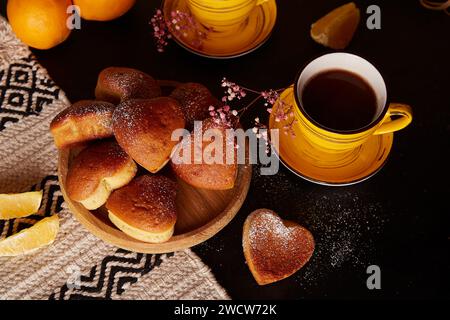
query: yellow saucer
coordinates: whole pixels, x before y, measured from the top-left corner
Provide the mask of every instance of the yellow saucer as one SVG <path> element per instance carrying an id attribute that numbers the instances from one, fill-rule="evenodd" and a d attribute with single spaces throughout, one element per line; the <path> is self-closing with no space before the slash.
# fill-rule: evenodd
<path id="1" fill-rule="evenodd" d="M 222 59 L 238 57 L 250 53 L 258 48 L 267 41 L 270 36 L 276 21 L 277 11 L 276 0 L 270 0 L 265 3 L 256 7 L 247 19 L 240 25 L 229 32 L 208 31 L 204 26 L 199 23 L 199 31 L 206 34 L 205 39 L 200 39 L 197 33 L 189 32 L 186 36 L 175 32 L 171 32 L 175 41 L 187 50 L 193 53 L 204 57 Z M 170 13 L 177 10 L 187 13 L 191 13 L 185 0 L 165 0 L 163 9 L 166 19 L 170 18 Z"/>
<path id="2" fill-rule="evenodd" d="M 290 170 L 297 175 L 307 180 L 318 184 L 339 186 L 354 184 L 365 180 L 371 177 L 379 171 L 385 165 L 393 143 L 393 133 L 381 135 L 374 135 L 360 146 L 347 152 L 343 155 L 332 154 L 312 148 L 310 143 L 305 140 L 304 136 L 298 134 L 294 137 L 288 134 L 284 135 L 279 123 L 274 121 L 273 114 L 270 115 L 269 126 L 270 129 L 279 129 L 279 150 L 275 150 L 282 163 Z"/>

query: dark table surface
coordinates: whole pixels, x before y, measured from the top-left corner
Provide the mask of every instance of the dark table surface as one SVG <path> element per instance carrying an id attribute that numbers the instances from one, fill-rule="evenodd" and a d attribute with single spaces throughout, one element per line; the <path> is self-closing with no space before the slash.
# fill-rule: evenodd
<path id="1" fill-rule="evenodd" d="M 450 69 L 449 65 L 450 47 L 450 18 L 443 13 L 426 10 L 416 1 L 356 1 L 361 9 L 362 22 L 347 51 L 363 56 L 379 68 L 386 80 L 390 97 L 396 101 L 409 103 L 414 111 L 414 122 L 406 129 L 395 134 L 394 146 L 387 164 L 378 174 L 366 182 L 346 187 L 324 187 L 304 181 L 283 168 L 276 176 L 260 176 L 256 167 L 248 197 L 236 218 L 218 235 L 193 249 L 213 271 L 220 283 L 233 298 L 289 298 L 394 298 L 449 297 L 450 274 L 449 253 L 450 178 L 449 173 L 450 155 Z M 118 20 L 104 23 L 82 21 L 81 30 L 74 31 L 68 40 L 56 48 L 46 51 L 33 50 L 39 61 L 72 101 L 93 97 L 97 74 L 103 68 L 114 65 L 138 68 L 160 79 L 201 82 L 221 96 L 220 79 L 225 76 L 241 84 L 257 89 L 280 88 L 292 83 L 297 72 L 305 63 L 314 57 L 332 51 L 315 43 L 308 35 L 311 22 L 346 1 L 278 1 L 279 13 L 276 27 L 269 41 L 256 52 L 237 59 L 219 61 L 197 57 L 172 43 L 162 55 L 156 52 L 148 23 L 159 1 L 140 0 L 130 12 Z M 250 212 L 263 207 L 273 209 L 281 215 L 299 222 L 313 232 L 317 245 L 313 258 L 303 269 L 288 279 L 263 287 L 257 285 L 246 266 L 242 250 L 241 239 L 243 222 Z M 369 4 L 377 4 L 381 7 L 382 30 L 370 30 L 365 27 L 366 9 Z M 368 290 L 366 268 L 374 263 L 381 268 L 381 290 Z M 6 1 L 2 0 L 0 13 L 6 16 Z M 261 106 L 253 111 L 262 115 L 265 109 Z M 247 123 L 254 116 L 250 114 Z"/>

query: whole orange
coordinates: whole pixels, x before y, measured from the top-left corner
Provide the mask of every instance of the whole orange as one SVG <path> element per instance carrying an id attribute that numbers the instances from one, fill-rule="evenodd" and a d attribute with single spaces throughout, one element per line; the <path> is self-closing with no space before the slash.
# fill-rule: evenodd
<path id="1" fill-rule="evenodd" d="M 131 9 L 134 4 L 135 4 L 135 0 L 73 0 L 74 4 L 80 7 L 80 13 L 81 17 L 87 20 L 106 21 L 112 20 L 117 18 L 121 16 Z"/>
<path id="2" fill-rule="evenodd" d="M 7 16 L 10 24 L 17 37 L 30 46 L 39 49 L 49 49 L 59 44 L 67 39 L 71 31 L 66 24 L 68 18 L 67 7 L 72 4 L 70 0 L 8 0 L 7 7 Z"/>

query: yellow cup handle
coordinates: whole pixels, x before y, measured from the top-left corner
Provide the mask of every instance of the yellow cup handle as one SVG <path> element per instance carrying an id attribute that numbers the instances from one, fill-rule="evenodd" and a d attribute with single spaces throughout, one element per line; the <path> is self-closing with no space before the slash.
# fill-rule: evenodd
<path id="1" fill-rule="evenodd" d="M 412 114 L 412 110 L 410 106 L 405 104 L 397 103 L 390 103 L 389 107 L 385 117 L 384 117 L 382 125 L 375 131 L 374 135 L 379 135 L 397 131 L 403 129 L 411 123 L 413 117 Z M 391 121 L 391 116 L 400 116 L 400 118 Z"/>
<path id="2" fill-rule="evenodd" d="M 257 5 L 258 6 L 263 4 L 269 0 L 257 0 L 256 6 Z"/>

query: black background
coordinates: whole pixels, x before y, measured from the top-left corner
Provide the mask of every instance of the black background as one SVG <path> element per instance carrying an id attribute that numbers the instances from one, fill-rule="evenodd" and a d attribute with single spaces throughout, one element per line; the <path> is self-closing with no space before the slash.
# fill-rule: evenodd
<path id="1" fill-rule="evenodd" d="M 363 56 L 377 66 L 385 78 L 391 100 L 409 103 L 414 111 L 414 122 L 406 129 L 395 134 L 394 146 L 387 164 L 377 175 L 365 182 L 350 187 L 323 187 L 304 181 L 282 168 L 276 177 L 260 177 L 256 167 L 251 187 L 246 201 L 235 219 L 218 235 L 193 249 L 213 271 L 221 284 L 234 299 L 283 298 L 410 298 L 449 297 L 450 274 L 449 253 L 450 232 L 449 228 L 450 202 L 449 170 L 450 126 L 449 36 L 450 18 L 443 13 L 423 9 L 418 1 L 357 1 L 362 18 L 359 28 L 347 51 Z M 310 1 L 290 0 L 278 1 L 278 21 L 270 40 L 256 52 L 237 59 L 219 61 L 198 57 L 172 43 L 162 55 L 156 52 L 148 22 L 160 1 L 139 0 L 135 7 L 122 18 L 109 22 L 82 22 L 81 30 L 74 31 L 68 40 L 56 48 L 45 51 L 33 50 L 39 61 L 72 101 L 93 97 L 97 74 L 102 69 L 112 65 L 138 68 L 159 79 L 201 82 L 221 97 L 220 79 L 225 76 L 238 83 L 255 89 L 284 88 L 292 83 L 298 70 L 313 57 L 332 51 L 315 43 L 309 36 L 310 23 L 346 1 Z M 310 229 L 317 240 L 316 252 L 310 262 L 291 278 L 260 288 L 253 279 L 245 263 L 241 243 L 242 226 L 247 214 L 262 206 L 273 209 L 283 216 L 297 221 Z M 372 263 L 381 267 L 382 290 L 368 290 L 366 286 L 366 267 Z M 368 30 L 365 25 L 368 4 L 378 4 L 381 8 L 382 30 Z M 0 13 L 6 17 L 6 1 L 2 0 Z M 261 116 L 265 111 L 262 105 L 253 112 Z M 254 116 L 249 113 L 247 125 Z"/>

